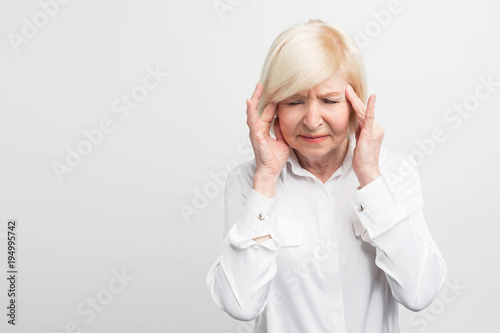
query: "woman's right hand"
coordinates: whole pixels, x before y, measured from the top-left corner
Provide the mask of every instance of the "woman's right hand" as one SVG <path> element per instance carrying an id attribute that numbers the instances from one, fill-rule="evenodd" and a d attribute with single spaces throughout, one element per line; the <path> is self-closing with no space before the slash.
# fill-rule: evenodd
<path id="1" fill-rule="evenodd" d="M 263 86 L 259 81 L 251 98 L 247 102 L 247 125 L 249 126 L 251 143 L 253 148 L 256 162 L 256 173 L 254 177 L 254 189 L 267 197 L 271 197 L 275 195 L 275 186 L 280 173 L 286 163 L 289 153 L 289 147 L 282 134 L 278 118 L 275 119 L 274 126 L 276 139 L 272 138 L 269 132 L 272 121 L 278 104 L 273 102 L 267 104 L 259 119 L 257 108 L 259 99 L 263 91 Z"/>

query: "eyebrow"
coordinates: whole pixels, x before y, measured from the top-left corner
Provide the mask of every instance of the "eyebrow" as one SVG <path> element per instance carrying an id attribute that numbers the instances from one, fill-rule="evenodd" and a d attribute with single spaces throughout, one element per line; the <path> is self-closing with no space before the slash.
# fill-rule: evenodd
<path id="1" fill-rule="evenodd" d="M 323 94 L 319 94 L 319 96 L 317 97 L 324 98 L 330 97 L 334 97 L 338 96 L 339 97 L 344 96 L 344 92 L 340 92 L 334 91 L 336 92 L 328 92 Z M 289 97 L 290 98 L 306 98 L 306 95 L 300 94 L 295 94 Z"/>

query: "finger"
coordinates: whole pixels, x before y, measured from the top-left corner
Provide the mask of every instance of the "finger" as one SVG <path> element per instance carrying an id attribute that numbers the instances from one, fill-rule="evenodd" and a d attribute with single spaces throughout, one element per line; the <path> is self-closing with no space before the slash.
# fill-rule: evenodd
<path id="1" fill-rule="evenodd" d="M 268 123 L 270 124 L 274 117 L 275 112 L 277 107 L 277 103 L 273 102 L 271 102 L 267 104 L 262 113 L 260 117 L 260 120 L 263 122 Z"/>
<path id="2" fill-rule="evenodd" d="M 362 127 L 364 124 L 364 118 L 365 117 L 361 118 L 360 117 L 356 111 L 355 112 L 358 119 L 358 125 Z M 354 110 L 354 107 L 353 108 Z"/>
<path id="3" fill-rule="evenodd" d="M 251 134 L 258 130 L 258 124 L 259 120 L 257 112 L 251 100 L 247 99 L 246 101 L 247 107 L 246 111 L 247 117 L 247 126 L 248 124 L 250 130 L 250 134 Z"/>
<path id="4" fill-rule="evenodd" d="M 252 102 L 256 105 L 258 104 L 258 101 L 263 91 L 263 85 L 259 82 L 257 82 L 255 89 L 251 98 Z"/>
<path id="5" fill-rule="evenodd" d="M 353 107 L 353 108 L 357 115 L 359 120 L 362 122 L 364 121 L 365 113 L 366 108 L 360 98 L 359 98 L 350 84 L 349 83 L 346 87 L 346 96 Z"/>
<path id="6" fill-rule="evenodd" d="M 358 123 L 358 127 L 355 133 L 356 142 L 360 141 L 359 140 L 359 137 L 361 133 L 361 131 L 363 127 L 363 126 L 359 121 Z"/>
<path id="7" fill-rule="evenodd" d="M 371 133 L 373 129 L 374 123 L 374 112 L 375 106 L 376 94 L 374 94 L 369 97 L 367 104 L 367 108 L 366 111 L 364 124 L 363 127 Z"/>
<path id="8" fill-rule="evenodd" d="M 263 89 L 263 85 L 259 82 L 257 82 L 257 83 L 251 98 L 246 100 L 247 108 L 247 124 L 249 125 L 251 132 L 252 130 L 252 124 L 254 129 L 259 120 L 258 115 L 257 109 L 258 101 L 262 93 Z"/>
<path id="9" fill-rule="evenodd" d="M 279 124 L 279 119 L 277 116 L 275 119 L 274 125 L 274 129 L 277 141 L 281 141 L 285 142 L 284 137 L 281 131 L 280 122 Z"/>

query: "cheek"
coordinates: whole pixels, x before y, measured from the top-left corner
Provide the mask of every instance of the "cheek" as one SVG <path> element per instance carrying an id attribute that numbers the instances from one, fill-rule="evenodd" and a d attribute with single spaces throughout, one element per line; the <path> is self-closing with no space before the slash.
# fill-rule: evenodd
<path id="1" fill-rule="evenodd" d="M 329 121 L 330 125 L 334 130 L 341 131 L 345 129 L 347 129 L 349 121 L 350 110 L 348 108 L 344 110 L 338 110 L 340 111 L 331 114 Z"/>
<path id="2" fill-rule="evenodd" d="M 287 112 L 283 110 L 278 109 L 277 114 L 278 117 L 281 130 L 285 138 L 292 135 L 294 131 L 297 126 L 299 120 L 295 119 L 295 118 L 291 112 Z"/>
<path id="3" fill-rule="evenodd" d="M 279 122 L 281 131 L 285 139 L 293 135 L 294 130 L 295 126 L 292 125 L 294 124 L 290 122 L 290 119 L 284 118 L 278 116 L 279 118 Z"/>

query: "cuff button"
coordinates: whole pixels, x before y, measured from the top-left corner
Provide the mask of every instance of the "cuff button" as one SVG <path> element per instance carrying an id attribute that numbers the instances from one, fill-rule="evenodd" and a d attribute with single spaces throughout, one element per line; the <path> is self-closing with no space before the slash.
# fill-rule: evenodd
<path id="1" fill-rule="evenodd" d="M 358 211 L 360 211 L 360 212 L 364 210 L 364 209 L 363 205 L 359 205 L 358 207 Z"/>
<path id="2" fill-rule="evenodd" d="M 258 215 L 258 219 L 262 221 L 265 220 L 265 217 L 262 213 Z"/>

